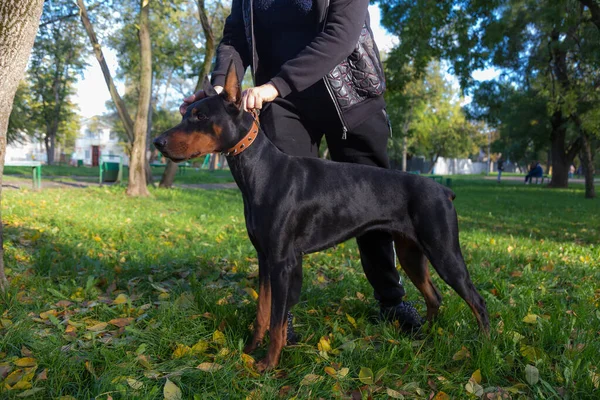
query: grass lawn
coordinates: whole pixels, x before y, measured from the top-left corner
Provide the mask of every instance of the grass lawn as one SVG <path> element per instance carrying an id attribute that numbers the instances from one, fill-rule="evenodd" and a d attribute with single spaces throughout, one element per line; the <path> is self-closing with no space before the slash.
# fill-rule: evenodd
<path id="1" fill-rule="evenodd" d="M 42 179 L 47 178 L 62 178 L 79 180 L 97 182 L 99 177 L 99 167 L 78 167 L 54 165 L 50 166 L 42 165 Z M 228 170 L 218 170 L 214 171 L 202 170 L 196 170 L 192 168 L 188 168 L 184 174 L 177 174 L 175 180 L 175 184 L 191 184 L 220 183 L 233 182 L 233 178 Z M 31 167 L 16 167 L 6 166 L 4 170 L 4 176 L 10 176 L 19 175 L 26 178 L 31 178 Z M 164 171 L 164 167 L 152 167 L 153 175 L 159 179 Z M 127 181 L 127 168 L 123 175 L 124 180 Z"/>
<path id="2" fill-rule="evenodd" d="M 253 358 L 240 354 L 254 318 L 257 283 L 257 259 L 245 231 L 242 200 L 237 190 L 153 190 L 151 199 L 129 199 L 119 187 L 82 189 L 4 192 L 2 213 L 10 291 L 0 302 L 0 398 L 81 399 L 150 399 L 175 398 L 192 399 L 361 398 L 437 398 L 550 398 L 591 399 L 600 397 L 600 202 L 584 200 L 582 189 L 554 190 L 508 182 L 457 179 L 453 181 L 460 223 L 462 248 L 474 282 L 487 302 L 493 329 L 489 340 L 478 332 L 475 320 L 465 303 L 434 274 L 434 280 L 444 297 L 440 317 L 426 333 L 417 337 L 404 336 L 393 324 L 376 322 L 378 308 L 360 266 L 359 254 L 353 241 L 304 258 L 304 284 L 300 303 L 293 309 L 301 342 L 283 350 L 280 369 L 260 376 L 252 367 Z M 423 313 L 424 304 L 418 292 L 406 278 L 408 296 Z M 267 352 L 265 346 L 252 356 L 259 358 Z"/>

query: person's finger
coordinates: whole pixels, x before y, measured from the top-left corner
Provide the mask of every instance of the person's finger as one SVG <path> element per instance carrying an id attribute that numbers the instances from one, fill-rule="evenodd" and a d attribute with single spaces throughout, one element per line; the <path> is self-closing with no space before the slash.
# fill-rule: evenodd
<path id="1" fill-rule="evenodd" d="M 251 91 L 248 96 L 247 103 L 247 111 L 255 108 L 255 93 L 252 91 Z"/>
<path id="2" fill-rule="evenodd" d="M 258 95 L 255 100 L 255 109 L 262 109 L 263 101 L 262 97 L 259 95 Z"/>
<path id="3" fill-rule="evenodd" d="M 241 107 L 244 111 L 248 111 L 247 105 L 248 91 L 249 90 L 244 90 L 242 94 Z"/>

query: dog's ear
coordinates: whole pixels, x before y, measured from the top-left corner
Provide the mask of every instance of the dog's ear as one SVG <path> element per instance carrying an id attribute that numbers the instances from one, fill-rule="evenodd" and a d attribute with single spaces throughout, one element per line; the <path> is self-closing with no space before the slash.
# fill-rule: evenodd
<path id="1" fill-rule="evenodd" d="M 241 92 L 241 86 L 238 79 L 234 62 L 233 63 L 233 59 L 230 63 L 225 80 L 224 89 L 222 93 L 227 101 L 235 104 L 239 109 L 241 106 L 242 95 Z"/>
<path id="2" fill-rule="evenodd" d="M 208 96 L 214 96 L 218 94 L 211 83 L 208 77 L 209 76 L 205 76 L 203 82 L 203 90 L 207 97 Z"/>

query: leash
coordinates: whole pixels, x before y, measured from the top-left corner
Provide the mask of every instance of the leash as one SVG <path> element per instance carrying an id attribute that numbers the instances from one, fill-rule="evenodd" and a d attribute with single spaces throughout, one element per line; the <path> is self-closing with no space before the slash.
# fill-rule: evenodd
<path id="1" fill-rule="evenodd" d="M 250 111 L 250 113 L 253 119 L 252 125 L 249 131 L 236 145 L 224 152 L 221 153 L 226 156 L 233 156 L 238 155 L 248 148 L 252 144 L 256 138 L 259 132 L 259 110 L 254 109 Z"/>

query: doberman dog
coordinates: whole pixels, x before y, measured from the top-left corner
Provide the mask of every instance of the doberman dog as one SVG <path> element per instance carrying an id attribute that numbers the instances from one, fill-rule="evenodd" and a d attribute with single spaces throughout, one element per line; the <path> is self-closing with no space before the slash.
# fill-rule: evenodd
<path id="1" fill-rule="evenodd" d="M 442 297 L 430 278 L 428 260 L 444 281 L 466 301 L 484 332 L 489 332 L 489 320 L 485 302 L 473 285 L 466 267 L 459 244 L 457 216 L 453 204 L 454 192 L 426 177 L 374 167 L 309 158 L 288 156 L 276 148 L 261 130 L 254 115 L 241 109 L 241 91 L 233 62 L 226 76 L 223 92 L 219 96 L 206 79 L 203 87 L 207 96 L 189 106 L 181 123 L 157 137 L 153 142 L 165 157 L 177 162 L 215 152 L 225 153 L 233 176 L 242 194 L 248 235 L 258 254 L 259 266 L 259 291 L 257 318 L 252 339 L 243 351 L 250 353 L 259 346 L 268 328 L 270 332 L 270 343 L 266 357 L 255 365 L 259 371 L 276 367 L 286 341 L 288 312 L 299 300 L 302 282 L 302 255 L 323 250 L 372 230 L 391 231 L 400 265 L 425 298 L 428 320 L 438 313 Z"/>

